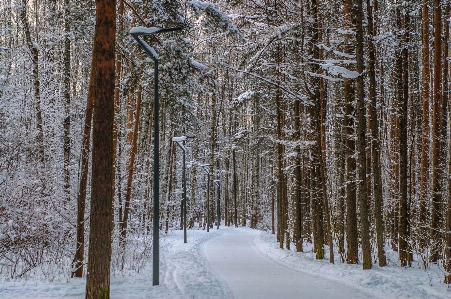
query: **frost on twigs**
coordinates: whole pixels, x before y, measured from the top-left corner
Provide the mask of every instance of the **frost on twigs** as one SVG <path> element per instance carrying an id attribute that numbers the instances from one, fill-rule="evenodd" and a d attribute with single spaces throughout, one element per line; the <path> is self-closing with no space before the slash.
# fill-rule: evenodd
<path id="1" fill-rule="evenodd" d="M 215 5 L 209 2 L 195 1 L 188 1 L 187 3 L 194 11 L 198 15 L 205 14 L 208 21 L 213 23 L 224 31 L 233 36 L 235 36 L 245 42 L 246 40 L 244 36 L 241 33 L 230 20 L 228 16 L 217 8 Z"/>
<path id="2" fill-rule="evenodd" d="M 233 107 L 237 107 L 242 105 L 244 103 L 252 99 L 256 94 L 255 92 L 251 90 L 247 90 L 239 95 L 238 97 L 233 99 L 232 102 Z"/>

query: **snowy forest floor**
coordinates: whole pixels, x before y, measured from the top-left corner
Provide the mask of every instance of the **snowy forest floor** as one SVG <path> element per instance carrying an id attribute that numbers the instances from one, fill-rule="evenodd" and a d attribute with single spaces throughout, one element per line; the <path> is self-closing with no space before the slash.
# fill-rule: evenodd
<path id="1" fill-rule="evenodd" d="M 335 264 L 329 264 L 328 259 L 317 261 L 308 243 L 304 244 L 304 253 L 279 249 L 274 236 L 268 233 L 246 228 L 222 227 L 218 230 L 212 228 L 209 233 L 203 230 L 192 229 L 188 231 L 188 244 L 183 244 L 183 230 L 174 230 L 160 238 L 160 286 L 152 286 L 152 264 L 151 259 L 140 272 L 129 269 L 114 274 L 111 279 L 111 298 L 267 298 L 274 298 L 274 294 L 278 294 L 276 298 L 333 298 L 358 298 L 451 298 L 451 288 L 442 283 L 443 275 L 439 268 L 431 268 L 426 271 L 418 267 L 404 268 L 396 266 L 395 254 L 388 252 L 389 266 L 381 268 L 374 264 L 372 269 L 363 271 L 360 265 L 349 265 L 341 263 L 337 254 Z M 16 299 L 29 298 L 84 298 L 85 288 L 85 279 L 72 279 L 66 274 L 57 275 L 50 280 L 36 269 L 25 278 L 17 279 L 0 278 L 0 298 L 12 298 Z M 292 296 L 291 289 L 299 296 Z"/>

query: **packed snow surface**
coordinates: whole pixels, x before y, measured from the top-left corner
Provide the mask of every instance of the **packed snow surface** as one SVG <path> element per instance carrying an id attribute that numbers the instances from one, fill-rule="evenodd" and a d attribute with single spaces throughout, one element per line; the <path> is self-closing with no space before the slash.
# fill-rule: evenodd
<path id="1" fill-rule="evenodd" d="M 138 272 L 130 269 L 115 273 L 111 278 L 111 298 L 250 298 L 433 298 L 451 298 L 451 293 L 446 285 L 441 283 L 443 277 L 440 272 L 431 270 L 425 271 L 418 268 L 402 268 L 392 265 L 381 268 L 374 265 L 371 270 L 362 270 L 360 265 L 347 265 L 340 262 L 337 254 L 335 264 L 330 264 L 327 259 L 317 261 L 309 243 L 304 243 L 304 253 L 299 253 L 292 250 L 280 249 L 274 235 L 256 230 L 221 226 L 219 230 L 213 229 L 208 233 L 204 230 L 192 229 L 188 231 L 188 244 L 183 244 L 183 230 L 174 230 L 160 237 L 160 286 L 152 286 L 152 260 L 148 261 L 145 268 Z M 0 298 L 12 298 L 16 299 L 29 298 L 85 298 L 85 279 L 68 278 L 70 273 L 56 273 L 44 276 L 38 269 L 31 272 L 26 278 L 16 279 L 0 278 Z"/>
<path id="2" fill-rule="evenodd" d="M 278 263 L 260 252 L 254 242 L 259 232 L 246 229 L 235 229 L 207 243 L 204 248 L 207 259 L 211 267 L 229 286 L 233 290 L 235 298 L 258 298 L 262 299 L 281 298 L 330 298 L 339 299 L 362 298 L 371 298 L 371 296 L 357 289 L 326 279 L 297 271 Z"/>

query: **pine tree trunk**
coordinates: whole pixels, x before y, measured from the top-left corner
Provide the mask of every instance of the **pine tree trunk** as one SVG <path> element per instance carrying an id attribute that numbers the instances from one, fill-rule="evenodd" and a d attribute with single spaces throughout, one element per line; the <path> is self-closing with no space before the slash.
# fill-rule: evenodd
<path id="1" fill-rule="evenodd" d="M 110 265 L 112 249 L 111 239 L 113 220 L 114 220 L 112 207 L 114 198 L 113 193 L 113 132 L 114 110 L 115 66 L 115 45 L 116 23 L 116 12 L 115 1 L 109 0 L 99 0 L 96 4 L 96 21 L 92 62 L 91 72 L 92 72 L 90 88 L 94 98 L 95 109 L 93 119 L 92 180 L 91 184 L 92 190 L 90 220 L 90 231 L 88 265 L 88 273 L 86 285 L 86 299 L 110 298 Z"/>
<path id="2" fill-rule="evenodd" d="M 349 79 L 344 79 L 344 98 L 345 102 L 344 133 L 346 137 L 346 215 L 346 229 L 347 257 L 346 259 L 348 264 L 358 264 L 358 242 L 357 219 L 356 181 L 355 183 L 356 159 L 354 158 L 355 152 L 354 129 L 354 116 L 355 112 L 354 109 L 355 93 L 353 80 Z M 344 8 L 345 26 L 348 30 L 352 30 L 353 26 L 352 21 L 352 0 L 345 0 Z M 349 55 L 354 55 L 354 48 L 351 35 L 346 34 L 344 44 L 344 52 Z"/>
<path id="3" fill-rule="evenodd" d="M 442 179 L 443 171 L 440 159 L 442 138 L 441 133 L 442 114 L 443 110 L 443 104 L 441 95 L 442 91 L 442 65 L 441 61 L 442 55 L 441 34 L 442 28 L 441 4 L 440 0 L 434 0 L 434 67 L 433 90 L 433 96 L 432 137 L 432 186 L 431 229 L 430 235 L 431 247 L 430 261 L 435 263 L 439 259 L 441 250 L 440 246 L 443 235 L 439 232 L 442 219 L 441 207 L 442 203 Z"/>
<path id="4" fill-rule="evenodd" d="M 293 240 L 296 245 L 296 252 L 303 252 L 302 223 L 302 204 L 301 206 L 302 198 L 301 200 L 302 193 L 301 189 L 302 185 L 301 155 L 300 146 L 296 146 L 295 150 L 296 154 L 295 160 L 294 179 L 294 186 L 295 216 L 294 235 Z M 293 108 L 294 116 L 294 142 L 299 142 L 300 136 L 300 101 L 295 99 Z"/>
<path id="5" fill-rule="evenodd" d="M 210 145 L 209 164 L 213 166 L 210 167 L 210 173 L 212 177 L 212 181 L 215 177 L 215 160 L 216 138 L 216 95 L 214 92 L 211 96 L 211 100 L 210 107 L 211 111 L 210 120 Z M 210 227 L 213 227 L 216 217 L 215 208 L 215 204 L 210 204 Z M 215 203 L 215 195 L 214 188 L 210 188 L 210 198 L 212 203 Z M 214 184 L 211 185 L 214 186 Z"/>
<path id="6" fill-rule="evenodd" d="M 118 207 L 119 229 L 122 223 L 122 216 L 123 218 L 120 184 L 118 184 L 118 192 L 116 193 L 116 177 L 121 178 L 120 170 L 117 157 L 121 155 L 117 153 L 118 143 L 118 122 L 116 118 L 119 113 L 118 111 L 120 107 L 121 76 L 122 72 L 122 56 L 119 52 L 116 57 L 116 63 L 115 67 L 116 75 L 115 81 L 114 102 L 114 110 L 113 133 L 113 184 L 114 192 L 118 197 Z M 124 11 L 124 2 L 121 0 L 119 0 L 119 9 L 118 13 L 119 17 L 118 30 L 122 30 L 123 25 L 122 22 L 122 18 Z M 120 43 L 120 40 L 117 42 Z"/>
<path id="7" fill-rule="evenodd" d="M 36 142 L 38 146 L 38 155 L 41 169 L 45 167 L 45 151 L 44 140 L 43 125 L 41 103 L 40 81 L 39 76 L 39 47 L 37 43 L 32 38 L 30 30 L 30 27 L 27 16 L 27 0 L 22 0 L 22 7 L 20 11 L 20 17 L 23 23 L 25 34 L 26 42 L 32 58 L 33 68 L 34 99 L 35 101 L 36 125 L 37 132 L 36 137 Z"/>
<path id="8" fill-rule="evenodd" d="M 356 81 L 356 85 L 357 105 L 356 109 L 357 131 L 358 157 L 358 176 L 359 180 L 358 189 L 358 197 L 360 213 L 360 229 L 362 248 L 362 259 L 363 269 L 370 269 L 372 265 L 371 256 L 370 234 L 369 227 L 368 198 L 366 187 L 367 187 L 366 178 L 366 139 L 366 106 L 364 96 L 364 66 L 363 43 L 363 27 L 362 23 L 363 19 L 363 7 L 362 0 L 356 0 L 355 10 L 356 28 L 356 51 L 357 71 L 359 74 Z"/>
<path id="9" fill-rule="evenodd" d="M 400 107 L 399 127 L 400 133 L 399 143 L 400 167 L 400 180 L 399 223 L 398 225 L 399 229 L 399 246 L 399 258 L 402 266 L 410 266 L 410 263 L 408 255 L 408 243 L 410 239 L 408 232 L 409 211 L 408 206 L 408 150 L 407 135 L 408 95 L 409 97 L 408 90 L 409 86 L 408 77 L 408 51 L 407 47 L 409 40 L 408 35 L 409 29 L 409 18 L 408 14 L 404 14 L 404 24 L 401 25 L 401 17 L 398 9 L 398 14 L 400 29 L 404 32 L 401 41 L 402 54 L 401 52 L 402 61 L 401 68 L 402 72 L 401 81 L 401 90 L 398 90 L 400 102 L 398 104 Z"/>
<path id="10" fill-rule="evenodd" d="M 449 273 L 445 277 L 444 282 L 451 285 L 451 177 L 449 174 L 451 167 L 451 159 L 449 159 L 448 164 L 448 194 L 446 214 L 446 235 L 445 242 L 446 240 L 445 255 L 444 270 Z M 448 44 L 449 38 L 449 31 L 451 12 L 451 7 L 449 2 L 446 2 L 445 28 L 444 49 L 444 76 L 443 80 L 444 88 L 443 99 L 444 97 L 444 103 L 448 105 L 448 116 L 451 110 L 451 106 L 449 94 L 449 61 L 445 58 L 449 56 L 449 48 Z M 451 136 L 448 140 L 449 147 L 448 149 L 451 158 Z"/>
<path id="11" fill-rule="evenodd" d="M 70 29 L 70 0 L 64 0 L 64 4 L 65 6 L 64 10 L 65 14 L 64 25 L 66 35 L 64 39 L 64 91 L 65 105 L 64 134 L 64 187 L 66 195 L 66 200 L 69 201 L 70 199 L 70 167 L 71 145 L 70 129 L 71 123 L 70 109 L 71 101 L 71 83 L 70 85 L 71 77 L 71 52 Z"/>
<path id="12" fill-rule="evenodd" d="M 341 262 L 345 262 L 345 244 L 344 240 L 345 236 L 345 221 L 346 211 L 345 213 L 346 205 L 345 207 L 346 189 L 345 173 L 346 165 L 346 151 L 344 141 L 345 143 L 344 128 L 342 127 L 337 130 L 340 130 L 339 135 L 337 142 L 337 147 L 336 154 L 338 174 L 338 186 L 340 186 L 338 190 L 337 201 L 337 210 L 338 208 L 336 223 L 336 227 L 338 234 L 338 252 L 341 258 Z"/>
<path id="13" fill-rule="evenodd" d="M 260 124 L 259 118 L 260 120 L 259 98 L 255 97 L 253 105 L 254 105 L 253 126 L 253 131 L 254 137 L 251 141 L 252 161 L 253 162 L 252 169 L 251 179 L 252 201 L 252 205 L 251 228 L 257 228 L 258 216 L 259 185 L 259 173 L 260 169 L 259 161 L 260 163 L 259 150 L 259 146 L 258 135 Z"/>
<path id="14" fill-rule="evenodd" d="M 321 114 L 321 83 L 319 77 L 312 77 L 311 82 L 314 91 L 310 94 L 310 99 L 313 104 L 310 108 L 311 127 L 314 137 L 314 144 L 312 151 L 313 184 L 312 201 L 313 212 L 312 217 L 315 224 L 314 237 L 314 244 L 316 255 L 316 259 L 323 259 L 325 255 L 324 252 L 324 227 L 323 223 L 324 215 L 324 182 L 325 184 L 322 167 L 322 153 Z M 320 58 L 320 51 L 318 45 L 321 41 L 319 13 L 319 0 L 312 0 L 312 5 L 311 9 L 313 21 L 312 27 L 313 27 L 311 42 L 313 46 L 312 53 L 313 60 L 318 61 Z M 319 65 L 315 64 L 312 67 L 312 73 L 319 73 L 320 71 Z"/>
<path id="15" fill-rule="evenodd" d="M 376 59 L 375 46 L 374 48 L 373 38 L 376 34 L 375 28 L 373 25 L 373 8 L 371 0 L 367 0 L 367 6 L 368 40 L 368 65 L 369 89 L 368 98 L 370 102 L 371 134 L 371 165 L 373 178 L 374 198 L 374 215 L 378 256 L 378 263 L 380 267 L 386 266 L 386 259 L 384 247 L 384 232 L 383 209 L 382 184 L 380 158 L 380 148 L 379 125 L 377 110 L 376 77 L 375 65 Z"/>
<path id="16" fill-rule="evenodd" d="M 277 210 L 278 232 L 278 237 L 280 248 L 284 249 L 285 234 L 287 230 L 287 226 L 286 187 L 285 174 L 284 170 L 285 162 L 284 164 L 285 146 L 280 141 L 285 139 L 284 129 L 285 123 L 285 111 L 286 105 L 280 88 L 277 88 L 276 93 L 277 121 L 277 137 L 278 141 L 276 145 L 277 161 Z M 281 76 L 279 67 L 283 60 L 282 47 L 280 43 L 277 46 L 276 60 L 278 68 L 277 71 L 278 76 Z M 279 84 L 281 83 L 281 79 L 279 77 Z"/>
<path id="17" fill-rule="evenodd" d="M 419 247 L 420 254 L 424 253 L 427 243 L 429 233 L 426 228 L 427 224 L 427 207 L 428 199 L 429 161 L 429 147 L 430 143 L 429 128 L 429 96 L 430 90 L 429 86 L 430 82 L 429 61 L 429 35 L 428 0 L 423 0 L 422 11 L 422 80 L 421 84 L 422 112 L 422 139 L 420 181 L 419 199 L 420 203 L 419 216 Z M 426 269 L 426 264 L 424 266 Z"/>
<path id="18" fill-rule="evenodd" d="M 75 270 L 72 275 L 74 277 L 83 277 L 84 252 L 85 242 L 84 243 L 85 233 L 84 235 L 85 227 L 85 211 L 87 187 L 89 167 L 89 157 L 91 141 L 92 121 L 94 101 L 93 87 L 90 86 L 86 106 L 84 127 L 82 145 L 81 154 L 80 177 L 78 194 L 77 199 L 77 233 L 76 240 L 77 238 L 76 251 L 72 266 Z M 92 78 L 93 74 L 91 71 L 90 85 L 94 83 Z"/>
<path id="19" fill-rule="evenodd" d="M 280 244 L 280 248 L 284 248 L 283 244 L 284 240 L 283 212 L 284 211 L 283 204 L 284 200 L 283 193 L 283 182 L 284 178 L 283 169 L 283 145 L 278 141 L 276 145 L 277 163 L 277 233 L 277 238 Z M 276 95 L 277 115 L 277 136 L 280 141 L 282 139 L 283 117 L 283 112 L 280 106 L 281 105 L 279 91 Z"/>
<path id="20" fill-rule="evenodd" d="M 319 78 L 319 99 L 318 97 L 319 104 L 320 130 L 318 131 L 320 144 L 319 150 L 320 166 L 319 164 L 322 199 L 322 203 L 324 211 L 324 217 L 326 220 L 326 226 L 327 232 L 323 233 L 328 240 L 329 250 L 329 262 L 334 264 L 334 256 L 333 235 L 331 223 L 331 213 L 329 209 L 329 202 L 327 190 L 327 180 L 326 157 L 326 116 L 327 114 L 324 78 Z M 318 42 L 322 43 L 323 39 L 322 34 L 322 24 L 321 9 L 320 11 L 321 4 L 320 0 L 317 0 L 318 12 L 317 10 L 318 34 Z M 322 48 L 319 47 L 318 52 L 318 57 L 319 61 L 324 60 Z M 318 73 L 322 73 L 322 69 L 318 69 Z"/>
<path id="21" fill-rule="evenodd" d="M 138 135 L 140 115 L 142 96 L 142 88 L 143 87 L 139 86 L 137 94 L 136 108 L 134 121 L 134 125 L 132 133 L 132 145 L 130 151 L 130 157 L 129 164 L 127 168 L 127 173 L 128 177 L 127 182 L 126 192 L 124 208 L 123 221 L 121 224 L 121 245 L 124 246 L 126 241 L 130 204 L 132 188 L 133 178 L 135 166 L 135 159 L 137 152 L 138 148 Z"/>

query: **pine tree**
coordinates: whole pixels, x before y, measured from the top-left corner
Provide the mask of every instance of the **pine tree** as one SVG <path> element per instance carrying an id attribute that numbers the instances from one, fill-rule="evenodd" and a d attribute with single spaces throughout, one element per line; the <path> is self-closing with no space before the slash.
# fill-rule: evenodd
<path id="1" fill-rule="evenodd" d="M 116 8 L 113 0 L 99 0 L 96 5 L 96 22 L 91 72 L 92 72 L 90 88 L 94 99 L 93 132 L 91 192 L 90 230 L 88 258 L 88 273 L 86 285 L 86 298 L 110 298 L 110 265 L 112 249 L 111 238 L 113 223 L 113 133 L 114 107 L 115 65 Z"/>

